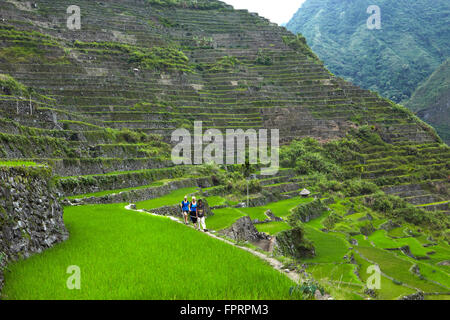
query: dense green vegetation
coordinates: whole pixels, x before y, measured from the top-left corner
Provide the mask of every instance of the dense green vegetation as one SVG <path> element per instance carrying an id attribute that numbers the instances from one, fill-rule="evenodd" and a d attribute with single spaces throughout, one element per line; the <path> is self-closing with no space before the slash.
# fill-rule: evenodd
<path id="1" fill-rule="evenodd" d="M 303 282 L 290 291 L 312 297 L 317 289 L 324 289 L 336 299 L 395 298 L 422 290 L 427 293 L 448 292 L 449 256 L 449 148 L 440 141 L 433 130 L 409 110 L 370 91 L 364 90 L 330 73 L 300 35 L 296 36 L 245 10 L 233 10 L 219 1 L 134 1 L 106 2 L 78 0 L 83 9 L 82 30 L 76 34 L 54 26 L 54 6 L 66 7 L 57 0 L 43 0 L 22 19 L 0 22 L 0 63 L 6 75 L 0 76 L 0 170 L 25 170 L 21 165 L 40 164 L 31 172 L 48 176 L 53 170 L 55 187 L 63 199 L 92 197 L 87 202 L 133 201 L 133 194 L 147 200 L 136 203 L 137 208 L 155 212 L 163 206 L 177 206 L 185 195 L 205 198 L 215 214 L 207 218 L 207 227 L 216 235 L 242 217 L 250 216 L 258 230 L 279 238 L 282 249 L 273 241 L 237 242 L 281 261 L 286 269 L 300 271 Z M 234 255 L 235 250 L 179 224 L 125 209 L 123 204 L 65 208 L 65 219 L 71 233 L 71 240 L 28 260 L 12 264 L 6 291 L 10 298 L 115 298 L 222 299 L 290 298 L 284 278 L 260 262 Z M 170 136 L 178 127 L 192 130 L 194 121 L 202 121 L 204 129 L 280 129 L 280 169 L 274 176 L 262 176 L 263 164 L 172 166 Z M 366 6 L 359 12 L 345 11 L 326 28 L 334 31 L 341 27 L 349 36 L 357 25 L 365 26 Z M 66 266 L 82 263 L 82 287 L 90 291 L 65 292 Z M 382 288 L 374 293 L 366 290 L 367 268 L 375 262 L 383 269 Z M 416 83 L 421 74 L 407 71 L 398 79 L 390 74 L 391 86 Z M 0 10 L 7 16 L 22 16 L 18 2 L 0 2 Z M 413 48 L 416 63 L 405 69 L 433 65 L 427 54 Z M 375 71 L 352 56 L 350 72 Z M 349 48 L 364 40 L 376 49 L 374 35 L 365 33 L 366 38 L 353 38 Z M 189 276 L 196 268 L 207 271 L 193 286 Z M 383 14 L 383 32 L 390 34 L 391 16 Z M 299 195 L 304 188 L 312 192 L 308 198 Z M 347 55 L 328 49 L 333 58 Z M 193 253 L 192 243 L 206 249 Z M 362 52 L 358 57 L 374 58 L 374 54 Z M 270 220 L 268 210 L 281 219 Z M 397 42 L 409 45 L 410 36 Z M 392 64 L 403 66 L 400 58 Z M 436 75 L 437 83 L 446 77 Z M 431 36 L 418 39 L 425 43 Z M 274 252 L 264 252 L 274 245 Z M 123 197 L 110 195 L 124 192 Z M 42 292 L 37 287 L 43 280 Z M 430 98 L 439 94 L 430 91 Z"/>
<path id="2" fill-rule="evenodd" d="M 409 100 L 404 104 L 410 109 L 419 113 L 420 117 L 434 126 L 439 134 L 446 143 L 450 145 L 450 109 L 448 101 L 450 100 L 450 59 L 447 59 L 431 76 L 418 87 L 416 89 Z"/>
<path id="3" fill-rule="evenodd" d="M 3 94 L 10 95 L 16 95 L 20 96 L 25 94 L 29 91 L 28 90 L 25 86 L 9 75 L 5 74 L 0 74 L 0 86 Z"/>
<path id="4" fill-rule="evenodd" d="M 444 0 L 435 1 L 425 0 L 416 1 L 412 4 L 401 1 L 396 2 L 384 0 L 377 3 L 381 10 L 382 20 L 382 30 L 368 30 L 366 22 L 370 15 L 366 13 L 367 8 L 374 3 L 366 0 L 356 2 L 320 0 L 307 0 L 287 25 L 288 29 L 294 32 L 303 34 L 311 47 L 335 74 L 343 76 L 364 87 L 379 92 L 384 96 L 397 102 L 404 101 L 411 96 L 415 88 L 431 74 L 443 62 L 443 58 L 450 56 L 450 48 L 445 36 L 448 24 L 445 16 L 449 9 L 448 2 Z"/>
<path id="5" fill-rule="evenodd" d="M 162 197 L 140 202 L 137 205 L 138 209 L 144 209 L 149 210 L 160 207 L 179 204 L 183 200 L 184 196 L 188 195 L 192 195 L 196 193 L 197 188 L 193 187 L 194 188 L 188 188 L 178 189 Z"/>
<path id="6" fill-rule="evenodd" d="M 10 167 L 19 166 L 36 166 L 37 164 L 33 162 L 29 161 L 0 161 L 0 166 Z"/>
<path id="7" fill-rule="evenodd" d="M 69 240 L 41 254 L 9 266 L 3 298 L 12 299 L 170 299 L 290 299 L 289 288 L 294 284 L 289 279 L 260 260 L 248 253 L 166 219 L 124 210 L 124 204 L 108 205 L 74 207 L 65 209 L 65 222 L 71 235 Z M 70 265 L 79 265 L 81 272 L 81 290 L 67 290 L 66 283 L 69 276 L 66 271 Z M 190 276 L 195 274 L 195 280 Z"/>
<path id="8" fill-rule="evenodd" d="M 214 9 L 227 8 L 226 4 L 222 2 L 214 0 L 146 0 L 149 4 L 161 6 L 172 7 L 193 8 L 202 10 L 209 9 Z"/>
<path id="9" fill-rule="evenodd" d="M 341 76 L 367 89 L 373 90 L 394 101 L 404 103 L 414 111 L 427 110 L 426 115 L 421 113 L 422 119 L 434 125 L 443 138 L 448 142 L 448 109 L 444 104 L 447 85 L 444 78 L 449 72 L 441 72 L 441 76 L 434 75 L 433 79 L 428 79 L 450 55 L 450 47 L 446 36 L 449 32 L 447 15 L 450 9 L 448 1 L 442 0 L 437 1 L 425 0 L 414 1 L 414 3 L 384 0 L 375 3 L 380 7 L 382 30 L 368 30 L 366 22 L 370 15 L 366 13 L 367 8 L 374 4 L 368 0 L 353 2 L 349 1 L 307 0 L 286 26 L 290 31 L 302 34 L 312 48 L 334 74 Z"/>

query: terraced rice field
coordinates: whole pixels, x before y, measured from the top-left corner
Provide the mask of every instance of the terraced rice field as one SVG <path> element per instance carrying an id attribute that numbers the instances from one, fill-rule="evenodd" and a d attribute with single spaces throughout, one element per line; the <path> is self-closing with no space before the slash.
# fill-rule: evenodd
<path id="1" fill-rule="evenodd" d="M 227 300 L 240 299 L 291 299 L 289 288 L 294 285 L 292 281 L 255 256 L 189 228 L 164 218 L 124 210 L 124 204 L 71 207 L 65 208 L 65 222 L 71 235 L 69 240 L 43 253 L 10 265 L 3 294 L 5 299 L 179 299 L 223 299 Z M 81 290 L 68 290 L 65 283 L 70 275 L 65 270 L 72 265 L 80 266 L 81 273 Z"/>

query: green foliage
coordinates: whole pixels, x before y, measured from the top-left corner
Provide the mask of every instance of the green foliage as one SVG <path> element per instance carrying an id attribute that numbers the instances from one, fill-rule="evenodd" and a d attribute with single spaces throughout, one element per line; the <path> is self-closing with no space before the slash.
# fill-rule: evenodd
<path id="1" fill-rule="evenodd" d="M 154 217 L 144 213 L 132 212 L 124 209 L 124 204 L 71 207 L 65 208 L 64 219 L 70 233 L 70 238 L 57 246 L 31 258 L 10 264 L 2 294 L 9 299 L 65 299 L 69 300 L 102 299 L 120 300 L 137 299 L 189 299 L 193 297 L 200 299 L 291 299 L 289 289 L 294 283 L 260 259 L 247 252 L 237 249 L 232 246 L 162 217 Z M 66 286 L 68 260 L 81 268 L 81 290 L 68 290 Z M 196 275 L 196 285 L 187 274 Z"/>
<path id="2" fill-rule="evenodd" d="M 363 180 L 346 180 L 342 185 L 344 195 L 352 197 L 357 196 L 371 194 L 376 192 L 380 189 L 379 188 L 375 183 L 369 181 Z"/>
<path id="3" fill-rule="evenodd" d="M 277 235 L 277 244 L 276 253 L 281 255 L 295 258 L 300 259 L 314 256 L 314 247 L 313 243 L 309 240 L 305 238 L 305 232 L 301 224 L 297 223 L 293 228 L 279 232 Z"/>
<path id="4" fill-rule="evenodd" d="M 256 64 L 261 65 L 269 66 L 273 64 L 273 61 L 271 57 L 268 53 L 268 52 L 262 49 L 260 49 L 259 51 L 258 49 L 257 57 L 255 61 Z"/>
<path id="5" fill-rule="evenodd" d="M 8 95 L 17 95 L 15 96 L 27 95 L 29 91 L 29 89 L 21 83 L 9 75 L 0 73 L 0 87 L 3 94 Z"/>
<path id="6" fill-rule="evenodd" d="M 327 216 L 322 222 L 326 229 L 330 230 L 334 228 L 335 224 L 342 221 L 343 219 L 341 216 L 333 212 Z"/>
<path id="7" fill-rule="evenodd" d="M 35 162 L 29 161 L 18 161 L 14 160 L 6 161 L 1 161 L 0 159 L 0 166 L 6 167 L 10 167 L 25 166 L 25 167 L 32 166 L 38 166 Z"/>
<path id="8" fill-rule="evenodd" d="M 399 1 L 381 0 L 376 3 L 382 9 L 382 30 L 368 30 L 365 23 L 369 17 L 364 10 L 373 4 L 368 0 L 361 0 L 357 5 L 352 1 L 316 0 L 307 0 L 286 26 L 291 32 L 303 34 L 311 47 L 327 65 L 334 74 L 344 77 L 365 88 L 379 92 L 385 97 L 398 102 L 408 99 L 418 85 L 428 77 L 450 54 L 450 44 L 446 36 L 448 24 L 448 0 L 418 0 L 411 6 Z M 320 29 L 320 37 L 316 31 Z"/>
<path id="9" fill-rule="evenodd" d="M 203 37 L 201 38 L 197 36 L 194 36 L 193 39 L 197 47 L 204 48 L 213 48 L 213 46 L 214 42 L 212 37 Z"/>
<path id="10" fill-rule="evenodd" d="M 380 135 L 375 132 L 376 128 L 372 126 L 364 125 L 355 130 L 356 129 L 352 129 L 351 134 L 352 134 L 358 139 L 363 142 L 371 145 L 373 146 L 377 145 L 384 146 L 387 144 L 381 139 Z"/>
<path id="11" fill-rule="evenodd" d="M 359 153 L 360 149 L 360 146 L 356 140 L 352 137 L 348 136 L 343 138 L 344 139 L 330 141 L 323 145 L 324 153 L 328 158 L 331 158 L 338 163 L 342 163 L 346 161 L 356 160 L 359 161 L 364 157 Z"/>
<path id="12" fill-rule="evenodd" d="M 450 59 L 447 59 L 433 74 L 416 89 L 409 100 L 404 104 L 410 109 L 418 113 L 421 118 L 426 114 L 426 121 L 434 126 L 439 134 L 446 143 L 450 145 L 450 113 L 448 101 L 450 100 Z"/>
<path id="13" fill-rule="evenodd" d="M 227 4 L 214 0 L 146 0 L 149 4 L 154 5 L 166 7 L 173 7 L 190 8 L 203 10 L 218 9 L 227 8 Z"/>
<path id="14" fill-rule="evenodd" d="M 130 56 L 129 63 L 137 63 L 141 67 L 145 69 L 151 69 L 165 71 L 172 71 L 193 72 L 188 64 L 189 60 L 183 52 L 179 50 L 174 48 L 160 47 L 153 47 L 149 50 L 141 51 L 133 51 Z"/>
<path id="15" fill-rule="evenodd" d="M 144 209 L 149 210 L 157 208 L 166 206 L 175 205 L 181 202 L 186 195 L 192 195 L 196 193 L 197 188 L 193 187 L 188 188 L 184 188 L 175 190 L 168 194 L 161 197 L 140 202 L 136 204 L 139 209 Z"/>
<path id="16" fill-rule="evenodd" d="M 184 53 L 176 48 L 168 46 L 166 47 L 162 47 L 154 46 L 150 48 L 144 48 L 121 43 L 115 42 L 85 42 L 77 40 L 73 43 L 75 47 L 86 50 L 89 49 L 102 50 L 111 54 L 115 51 L 122 54 L 126 54 L 128 57 L 128 62 L 132 64 L 136 64 L 145 69 L 164 71 L 171 71 L 192 72 L 191 68 L 189 65 L 189 60 Z"/>
<path id="17" fill-rule="evenodd" d="M 375 230 L 374 226 L 373 225 L 370 221 L 364 221 L 360 226 L 360 231 L 362 235 L 368 236 L 372 234 Z"/>
<path id="18" fill-rule="evenodd" d="M 328 210 L 327 206 L 319 199 L 306 203 L 302 203 L 293 209 L 291 214 L 288 219 L 289 223 L 293 226 L 297 225 L 299 221 L 306 222 L 310 220 L 318 217 Z"/>
<path id="19" fill-rule="evenodd" d="M 255 193 L 261 191 L 261 185 L 259 180 L 247 180 L 245 174 L 245 166 L 236 165 L 232 166 L 227 166 L 225 170 L 221 169 L 218 165 L 214 164 L 205 164 L 200 168 L 200 172 L 205 175 L 211 176 L 214 183 L 218 184 L 223 186 L 223 192 L 229 193 L 233 193 L 237 195 L 247 195 L 247 186 L 249 193 Z"/>
<path id="20" fill-rule="evenodd" d="M 322 296 L 325 292 L 324 288 L 316 281 L 309 279 L 304 281 L 293 287 L 290 288 L 290 294 L 293 295 L 297 293 L 301 295 L 305 300 L 312 300 L 315 296 L 316 290 L 317 292 L 318 289 Z"/>
<path id="21" fill-rule="evenodd" d="M 219 58 L 209 69 L 209 71 L 214 72 L 221 72 L 232 71 L 236 66 L 240 64 L 240 62 L 236 57 L 230 56 L 226 56 Z"/>
<path id="22" fill-rule="evenodd" d="M 208 229 L 214 230 L 218 231 L 229 227 L 235 223 L 240 218 L 246 216 L 243 212 L 235 208 L 226 208 L 218 209 L 214 210 L 214 216 L 208 217 L 206 222 Z"/>
<path id="23" fill-rule="evenodd" d="M 17 64 L 22 63 L 47 63 L 51 62 L 56 64 L 57 63 L 68 63 L 64 55 L 57 58 L 49 58 L 48 52 L 45 50 L 40 48 L 36 45 L 34 46 L 13 46 L 0 49 L 0 61 L 4 61 L 8 63 L 13 63 Z"/>
<path id="24" fill-rule="evenodd" d="M 315 140 L 311 138 L 304 138 L 306 139 L 292 141 L 290 145 L 282 147 L 280 151 L 280 162 L 281 166 L 295 168 L 296 172 L 300 174 L 308 174 L 319 173 L 330 174 L 337 177 L 341 174 L 341 170 L 334 160 L 329 152 L 327 153 L 323 147 Z"/>
<path id="25" fill-rule="evenodd" d="M 414 206 L 406 202 L 406 201 L 399 197 L 391 195 L 387 195 L 380 191 L 373 195 L 366 197 L 364 201 L 364 204 L 375 210 L 383 213 L 387 217 L 399 222 L 405 222 L 424 227 L 430 230 L 434 230 L 443 231 L 450 228 L 450 220 L 446 214 L 438 212 L 425 211 Z"/>
<path id="26" fill-rule="evenodd" d="M 316 54 L 312 51 L 310 47 L 307 45 L 306 40 L 301 34 L 296 34 L 298 35 L 290 36 L 283 36 L 282 38 L 284 43 L 291 48 L 296 51 L 300 52 L 308 57 L 309 57 L 316 61 L 320 61 Z"/>

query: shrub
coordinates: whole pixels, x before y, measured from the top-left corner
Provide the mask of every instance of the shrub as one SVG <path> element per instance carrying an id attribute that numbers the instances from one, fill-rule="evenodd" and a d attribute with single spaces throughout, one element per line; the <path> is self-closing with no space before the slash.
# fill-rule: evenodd
<path id="1" fill-rule="evenodd" d="M 282 38 L 284 43 L 292 49 L 296 51 L 300 52 L 316 61 L 320 61 L 316 54 L 315 54 L 307 44 L 306 40 L 304 36 L 300 34 L 298 34 L 294 36 L 283 36 Z"/>
<path id="2" fill-rule="evenodd" d="M 327 157 L 324 149 L 317 141 L 311 138 L 307 138 L 302 140 L 293 140 L 290 145 L 282 147 L 280 151 L 280 162 L 283 167 L 288 167 L 295 168 L 296 172 L 300 174 L 307 174 L 320 173 L 329 174 L 335 177 L 338 177 L 342 175 L 342 170 L 334 161 L 332 157 Z"/>
<path id="3" fill-rule="evenodd" d="M 322 222 L 326 229 L 327 228 L 329 230 L 333 229 L 336 223 L 340 222 L 343 220 L 342 217 L 337 214 L 333 212 L 324 219 L 323 222 Z"/>
<path id="4" fill-rule="evenodd" d="M 135 63 L 139 64 L 141 68 L 148 69 L 158 70 L 165 71 L 173 71 L 192 72 L 191 68 L 188 64 L 189 60 L 185 54 L 181 51 L 174 48 L 164 47 L 153 47 L 149 50 L 144 51 L 140 50 L 132 51 L 130 54 L 129 63 Z"/>
<path id="5" fill-rule="evenodd" d="M 286 256 L 289 256 L 294 258 L 299 259 L 307 257 L 311 257 L 315 255 L 315 250 L 312 242 L 304 237 L 305 233 L 303 227 L 298 223 L 294 228 L 287 230 L 282 231 L 277 234 L 277 242 L 276 253 Z"/>
<path id="6" fill-rule="evenodd" d="M 293 226 L 297 225 L 298 221 L 307 222 L 315 218 L 319 217 L 328 210 L 327 206 L 319 199 L 313 201 L 308 203 L 303 203 L 299 205 L 292 210 L 292 214 L 289 217 L 289 224 Z"/>
<path id="7" fill-rule="evenodd" d="M 368 181 L 362 180 L 348 180 L 343 183 L 344 194 L 351 197 L 356 196 L 365 195 L 374 193 L 379 190 L 378 186 L 374 183 Z"/>
<path id="8" fill-rule="evenodd" d="M 0 74 L 0 87 L 2 92 L 7 95 L 15 95 L 19 96 L 28 93 L 29 89 L 9 75 L 5 74 Z"/>
<path id="9" fill-rule="evenodd" d="M 380 212 L 384 213 L 386 217 L 390 218 L 398 222 L 405 222 L 424 227 L 433 230 L 447 230 L 450 226 L 449 216 L 440 212 L 426 211 L 417 207 L 396 196 L 391 195 L 387 195 L 380 191 L 375 194 L 365 198 L 364 200 L 364 204 L 371 208 Z"/>
<path id="10" fill-rule="evenodd" d="M 257 57 L 255 61 L 255 63 L 260 65 L 264 65 L 268 66 L 273 64 L 272 58 L 270 57 L 268 53 L 260 49 L 258 52 Z"/>
<path id="11" fill-rule="evenodd" d="M 375 229 L 373 225 L 370 221 L 366 221 L 361 225 L 360 226 L 360 230 L 361 234 L 366 235 L 364 236 L 369 236 L 371 234 L 375 231 Z"/>
<path id="12" fill-rule="evenodd" d="M 303 282 L 294 287 L 290 287 L 290 295 L 293 296 L 297 293 L 299 293 L 303 299 L 307 300 L 309 299 L 313 299 L 317 290 L 322 294 L 320 295 L 324 295 L 324 290 L 322 286 L 315 281 L 313 280 L 307 280 Z"/>
<path id="13" fill-rule="evenodd" d="M 209 71 L 214 72 L 219 72 L 230 71 L 240 64 L 240 62 L 236 57 L 230 56 L 224 56 L 216 61 L 210 68 Z"/>

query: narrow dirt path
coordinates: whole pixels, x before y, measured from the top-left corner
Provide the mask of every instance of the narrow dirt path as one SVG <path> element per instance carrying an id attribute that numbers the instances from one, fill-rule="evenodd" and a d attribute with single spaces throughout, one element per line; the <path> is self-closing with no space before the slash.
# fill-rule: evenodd
<path id="1" fill-rule="evenodd" d="M 250 248 L 239 246 L 234 243 L 223 238 L 217 236 L 209 232 L 205 232 L 205 234 L 211 237 L 248 252 L 267 262 L 276 270 L 285 275 L 289 278 L 296 283 L 298 283 L 300 278 L 299 274 L 295 272 L 285 269 L 283 269 L 283 264 L 279 261 L 273 258 L 271 258 L 257 251 Z M 154 216 L 163 217 L 184 225 L 182 221 L 177 218 L 170 216 L 164 216 L 142 210 L 132 209 L 130 204 L 124 208 L 127 210 L 143 213 Z"/>

